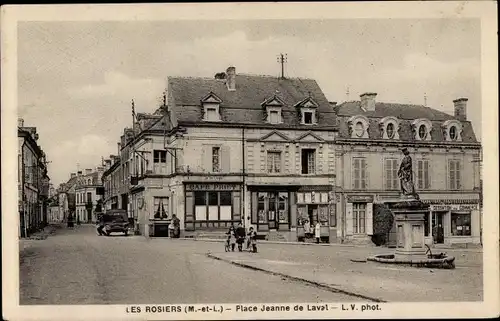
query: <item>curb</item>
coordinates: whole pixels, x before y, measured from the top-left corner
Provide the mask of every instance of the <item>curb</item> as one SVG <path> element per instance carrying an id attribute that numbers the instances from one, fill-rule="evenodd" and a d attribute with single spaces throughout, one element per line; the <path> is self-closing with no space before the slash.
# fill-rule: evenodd
<path id="1" fill-rule="evenodd" d="M 335 293 L 341 293 L 350 296 L 356 297 L 375 302 L 386 303 L 387 301 L 377 298 L 375 298 L 364 295 L 351 292 L 310 280 L 304 278 L 296 277 L 286 274 L 278 272 L 268 270 L 250 265 L 229 260 L 208 253 L 205 255 L 209 258 L 217 260 L 231 264 L 237 266 L 249 269 L 262 272 L 273 275 L 278 276 L 298 282 L 302 283 L 306 283 L 308 285 L 320 288 L 327 291 Z"/>
<path id="2" fill-rule="evenodd" d="M 268 244 L 280 244 L 291 245 L 314 246 L 339 247 L 362 248 L 383 248 L 392 249 L 387 247 L 380 247 L 368 245 L 347 244 L 337 243 L 322 243 L 318 244 L 314 243 L 296 242 L 269 241 L 265 240 L 259 240 L 259 243 Z M 460 248 L 442 247 L 437 248 L 431 248 L 434 250 L 446 250 L 450 251 L 471 252 L 482 253 L 484 249 L 464 248 L 465 249 Z M 200 238 L 192 238 L 182 237 L 177 240 L 201 241 L 206 242 L 223 242 L 226 240 L 222 239 Z"/>

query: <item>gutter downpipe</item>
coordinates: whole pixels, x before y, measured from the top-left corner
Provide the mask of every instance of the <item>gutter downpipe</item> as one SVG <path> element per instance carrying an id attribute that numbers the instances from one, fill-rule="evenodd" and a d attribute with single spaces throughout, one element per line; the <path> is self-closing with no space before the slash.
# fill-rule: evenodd
<path id="1" fill-rule="evenodd" d="M 245 129 L 243 125 L 242 130 L 242 183 L 243 187 L 242 200 L 242 209 L 243 223 L 243 227 L 246 228 L 246 205 L 245 201 L 246 197 L 246 182 L 245 178 L 246 174 L 245 165 Z"/>
<path id="2" fill-rule="evenodd" d="M 21 147 L 22 175 L 21 179 L 22 185 L 21 184 L 22 194 L 22 199 L 21 197 L 22 203 L 23 220 L 24 226 L 24 237 L 28 238 L 27 224 L 26 220 L 25 195 L 25 174 L 26 168 L 25 170 L 24 155 L 24 147 L 26 143 L 24 139 Z"/>

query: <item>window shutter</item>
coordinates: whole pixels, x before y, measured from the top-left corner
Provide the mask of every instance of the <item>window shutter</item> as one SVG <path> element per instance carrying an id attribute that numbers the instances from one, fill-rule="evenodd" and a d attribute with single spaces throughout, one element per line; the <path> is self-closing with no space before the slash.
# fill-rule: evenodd
<path id="1" fill-rule="evenodd" d="M 212 146 L 208 145 L 203 145 L 202 156 L 202 166 L 203 172 L 212 172 Z"/>
<path id="2" fill-rule="evenodd" d="M 353 161 L 354 172 L 353 175 L 354 173 L 353 185 L 354 189 L 359 189 L 360 187 L 360 172 L 359 163 L 359 159 L 355 158 Z"/>
<path id="3" fill-rule="evenodd" d="M 346 228 L 346 235 L 353 235 L 353 204 L 351 203 L 346 203 L 346 220 L 345 224 Z"/>
<path id="4" fill-rule="evenodd" d="M 463 167 L 463 163 L 459 161 L 457 161 L 456 166 L 456 181 L 457 179 L 456 187 L 457 189 L 461 189 L 461 174 Z"/>
<path id="5" fill-rule="evenodd" d="M 373 203 L 367 203 L 366 212 L 366 234 L 369 235 L 373 235 Z"/>
<path id="6" fill-rule="evenodd" d="M 424 185 L 425 189 L 430 189 L 430 175 L 429 173 L 430 169 L 429 162 L 430 161 L 426 160 L 424 162 L 424 175 L 425 181 Z"/>
<path id="7" fill-rule="evenodd" d="M 361 175 L 362 189 L 366 189 L 368 186 L 367 168 L 367 164 L 366 159 L 361 159 Z"/>
<path id="8" fill-rule="evenodd" d="M 229 146 L 222 146 L 221 149 L 221 156 L 220 154 L 221 160 L 221 171 L 225 173 L 227 173 L 231 172 L 230 163 L 230 150 Z"/>
<path id="9" fill-rule="evenodd" d="M 391 188 L 391 184 L 392 174 L 390 163 L 391 165 L 391 160 L 387 159 L 385 161 L 385 166 L 384 171 L 385 177 L 386 189 L 390 189 Z"/>

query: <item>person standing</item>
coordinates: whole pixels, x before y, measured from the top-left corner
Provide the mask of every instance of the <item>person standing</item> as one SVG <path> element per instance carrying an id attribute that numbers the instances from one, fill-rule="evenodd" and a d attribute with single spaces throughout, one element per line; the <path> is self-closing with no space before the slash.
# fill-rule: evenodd
<path id="1" fill-rule="evenodd" d="M 231 247 L 231 251 L 234 252 L 236 241 L 236 234 L 233 226 L 230 226 L 229 230 L 226 234 L 228 235 L 228 240 L 227 240 Z"/>
<path id="2" fill-rule="evenodd" d="M 253 253 L 257 253 L 257 235 L 253 228 L 254 227 L 250 227 L 248 235 L 252 246 L 252 251 Z"/>
<path id="3" fill-rule="evenodd" d="M 238 226 L 236 229 L 236 234 L 238 246 L 238 250 L 241 252 L 242 251 L 242 247 L 245 239 L 246 231 L 245 233 L 245 228 L 243 227 L 241 221 L 238 225 Z"/>
<path id="4" fill-rule="evenodd" d="M 320 238 L 321 226 L 320 222 L 317 222 L 315 226 L 315 233 L 316 243 L 319 244 L 320 242 Z"/>
<path id="5" fill-rule="evenodd" d="M 309 238 L 310 236 L 310 224 L 308 220 L 305 220 L 304 225 L 304 234 L 306 238 Z"/>

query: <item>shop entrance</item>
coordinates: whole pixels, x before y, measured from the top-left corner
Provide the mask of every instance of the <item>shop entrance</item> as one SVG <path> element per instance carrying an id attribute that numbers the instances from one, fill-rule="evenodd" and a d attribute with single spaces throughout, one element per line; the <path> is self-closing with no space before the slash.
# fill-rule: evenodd
<path id="1" fill-rule="evenodd" d="M 444 214 L 447 212 L 434 212 L 432 215 L 432 233 L 434 241 L 434 243 L 439 244 L 443 244 L 444 242 L 444 227 L 443 223 L 444 219 L 443 220 Z"/>
<path id="2" fill-rule="evenodd" d="M 260 229 L 263 225 L 267 225 L 267 230 L 288 230 L 289 228 L 290 215 L 289 208 L 289 192 L 258 192 L 257 206 L 258 224 Z"/>

